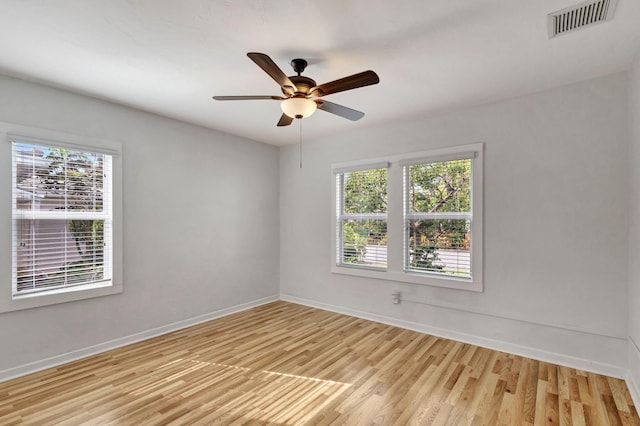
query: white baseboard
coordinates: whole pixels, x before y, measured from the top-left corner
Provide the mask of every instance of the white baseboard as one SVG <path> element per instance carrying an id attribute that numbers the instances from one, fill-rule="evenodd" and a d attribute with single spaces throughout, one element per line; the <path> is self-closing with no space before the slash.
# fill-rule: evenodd
<path id="1" fill-rule="evenodd" d="M 548 351 L 535 348 L 487 338 L 423 324 L 380 315 L 328 304 L 284 294 L 281 294 L 280 299 L 286 301 L 325 310 L 364 319 L 423 333 L 458 341 L 483 347 L 569 367 L 623 379 L 628 376 L 627 370 L 619 366 L 615 365 Z"/>
<path id="2" fill-rule="evenodd" d="M 640 349 L 633 338 L 629 337 L 629 359 L 628 372 L 626 378 L 626 383 L 636 408 L 640 410 Z"/>
<path id="3" fill-rule="evenodd" d="M 0 371 L 0 382 L 5 381 L 39 371 L 57 366 L 124 346 L 135 343 L 195 325 L 249 309 L 279 300 L 278 296 L 272 296 L 237 305 L 159 327 L 109 341 L 85 348 L 58 355 L 31 363 Z"/>

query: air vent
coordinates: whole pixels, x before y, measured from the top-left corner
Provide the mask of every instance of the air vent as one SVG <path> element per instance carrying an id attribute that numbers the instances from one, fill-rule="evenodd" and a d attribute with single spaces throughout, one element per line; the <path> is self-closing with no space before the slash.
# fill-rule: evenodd
<path id="1" fill-rule="evenodd" d="M 612 19 L 614 13 L 617 0 L 592 0 L 548 14 L 548 22 L 549 38 L 553 38 L 563 34 L 579 30 L 598 23 L 607 21 Z"/>

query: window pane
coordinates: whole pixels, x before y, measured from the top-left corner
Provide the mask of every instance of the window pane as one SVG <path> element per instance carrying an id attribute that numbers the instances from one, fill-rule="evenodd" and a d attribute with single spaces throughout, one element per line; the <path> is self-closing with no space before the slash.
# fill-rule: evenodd
<path id="1" fill-rule="evenodd" d="M 64 287 L 98 281 L 104 279 L 104 250 L 105 220 L 40 220 L 18 219 L 15 221 L 17 276 L 17 292 Z"/>
<path id="2" fill-rule="evenodd" d="M 471 177 L 472 159 L 457 160 L 411 165 L 405 169 L 408 174 L 406 193 L 409 217 L 405 217 L 407 230 L 405 241 L 407 245 L 406 251 L 405 268 L 410 271 L 436 273 L 471 278 L 471 258 L 470 253 L 471 231 Z M 434 218 L 436 214 L 461 213 L 463 217 L 459 218 L 446 217 Z"/>
<path id="3" fill-rule="evenodd" d="M 409 185 L 408 192 L 410 213 L 461 212 L 471 212 L 471 159 L 464 159 L 452 161 L 413 165 L 409 167 Z"/>
<path id="4" fill-rule="evenodd" d="M 408 269 L 414 271 L 435 272 L 463 277 L 471 277 L 470 260 L 470 220 L 425 220 L 408 220 Z"/>
<path id="5" fill-rule="evenodd" d="M 61 148 L 53 148 L 29 144 L 15 143 L 16 208 L 20 210 L 51 211 L 69 210 L 80 211 L 102 211 L 105 175 L 104 155 L 72 150 Z"/>
<path id="6" fill-rule="evenodd" d="M 386 268 L 387 264 L 387 224 L 386 220 L 344 220 L 342 223 L 342 263 L 375 267 Z"/>
<path id="7" fill-rule="evenodd" d="M 351 214 L 366 213 L 385 213 L 387 210 L 387 169 L 382 169 L 368 170 L 344 173 L 343 178 L 343 194 L 344 198 L 343 213 Z"/>

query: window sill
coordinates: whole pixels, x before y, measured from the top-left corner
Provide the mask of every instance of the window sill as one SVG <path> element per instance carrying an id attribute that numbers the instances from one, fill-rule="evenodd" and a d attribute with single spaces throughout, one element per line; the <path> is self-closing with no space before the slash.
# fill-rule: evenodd
<path id="1" fill-rule="evenodd" d="M 388 270 L 377 270 L 370 268 L 362 268 L 351 266 L 343 266 L 333 265 L 331 269 L 331 273 L 384 280 L 388 281 L 403 282 L 420 285 L 425 285 L 452 289 L 479 292 L 483 291 L 482 281 L 476 278 L 475 279 L 461 278 L 436 274 L 425 274 L 390 271 Z"/>
<path id="2" fill-rule="evenodd" d="M 122 283 L 114 283 L 110 281 L 97 284 L 91 284 L 48 291 L 19 295 L 0 300 L 0 312 L 7 312 L 33 308 L 50 305 L 75 301 L 116 294 L 122 293 L 123 289 Z"/>
<path id="3" fill-rule="evenodd" d="M 13 295 L 13 300 L 18 300 L 31 298 L 38 297 L 44 297 L 81 291 L 85 291 L 108 287 L 112 287 L 112 282 L 109 278 L 109 280 L 93 283 L 78 285 L 47 290 L 18 293 Z"/>

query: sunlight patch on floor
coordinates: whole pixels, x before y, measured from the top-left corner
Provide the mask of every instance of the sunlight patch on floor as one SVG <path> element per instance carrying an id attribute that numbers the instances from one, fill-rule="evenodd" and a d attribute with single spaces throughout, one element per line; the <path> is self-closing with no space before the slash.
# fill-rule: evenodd
<path id="1" fill-rule="evenodd" d="M 217 393 L 204 403 L 190 408 L 192 415 L 197 410 L 206 418 L 216 418 L 216 412 L 226 418 L 237 416 L 256 421 L 282 425 L 303 424 L 311 419 L 348 389 L 352 384 L 318 378 L 268 370 L 254 371 L 249 368 L 219 363 L 180 358 L 161 365 L 149 372 L 138 387 L 128 390 L 130 395 L 165 395 L 169 393 L 178 393 L 185 399 L 206 389 L 218 389 Z M 231 382 L 235 382 L 234 387 L 227 390 L 224 388 Z"/>

